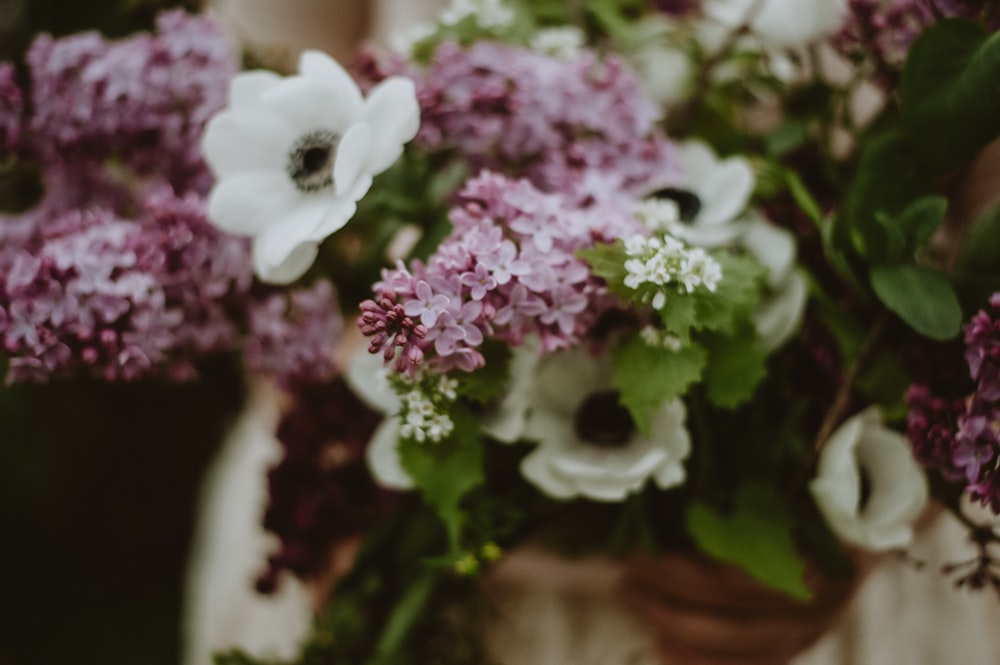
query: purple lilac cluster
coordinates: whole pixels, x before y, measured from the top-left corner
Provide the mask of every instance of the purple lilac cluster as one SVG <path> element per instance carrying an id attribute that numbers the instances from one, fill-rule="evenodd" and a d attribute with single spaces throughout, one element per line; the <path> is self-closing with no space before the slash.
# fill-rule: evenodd
<path id="1" fill-rule="evenodd" d="M 995 513 L 1000 514 L 1000 471 L 997 467 L 1000 460 L 1000 292 L 990 298 L 988 309 L 978 312 L 964 329 L 965 355 L 975 390 L 970 396 L 954 399 L 938 398 L 926 385 L 914 385 L 909 391 L 907 397 L 910 408 L 907 432 L 919 460 L 927 467 L 937 470 L 946 479 L 964 484 L 971 497 L 990 507 Z"/>
<path id="2" fill-rule="evenodd" d="M 131 380 L 148 374 L 153 367 L 164 367 L 169 376 L 180 379 L 192 376 L 191 357 L 230 348 L 239 332 L 231 312 L 242 304 L 252 279 L 245 240 L 224 237 L 206 221 L 201 200 L 194 196 L 179 198 L 167 189 L 148 196 L 136 220 L 124 220 L 102 209 L 64 211 L 35 226 L 23 249 L 7 254 L 8 265 L 0 285 L 0 339 L 10 359 L 9 381 L 46 380 L 53 376 L 81 371 L 110 380 Z"/>
<path id="3" fill-rule="evenodd" d="M 835 46 L 842 52 L 852 58 L 868 58 L 874 63 L 878 79 L 883 85 L 890 86 L 894 83 L 910 45 L 923 30 L 937 21 L 953 17 L 978 18 L 983 10 L 983 0 L 888 0 L 849 0 L 849 16 L 843 29 L 834 39 Z M 1000 15 L 989 17 L 990 29 L 1000 28 Z"/>
<path id="4" fill-rule="evenodd" d="M 577 207 L 561 195 L 542 192 L 526 180 L 515 180 L 488 171 L 467 182 L 449 216 L 455 228 L 425 263 L 415 262 L 409 270 L 403 264 L 385 272 L 376 287 L 377 297 L 364 303 L 359 323 L 373 353 L 383 353 L 387 362 L 394 358 L 397 371 L 410 371 L 426 360 L 441 372 L 455 368 L 471 371 L 485 362 L 479 348 L 487 336 L 516 345 L 529 333 L 537 334 L 545 351 L 568 347 L 580 338 L 604 312 L 617 303 L 576 253 L 580 249 L 643 231 L 628 207 L 597 206 Z"/>
<path id="5" fill-rule="evenodd" d="M 275 376 L 286 387 L 291 384 L 323 382 L 332 378 L 335 369 L 334 356 L 343 325 L 332 283 L 320 279 L 312 286 L 293 291 L 278 291 L 258 300 L 250 310 L 248 318 L 249 332 L 244 347 L 244 356 L 248 367 L 253 371 Z"/>
<path id="6" fill-rule="evenodd" d="M 13 151 L 19 142 L 24 105 L 23 93 L 17 83 L 14 65 L 10 63 L 0 63 L 0 154 Z"/>
<path id="7" fill-rule="evenodd" d="M 340 379 L 329 383 L 295 387 L 293 406 L 280 422 L 277 434 L 284 450 L 283 458 L 269 473 L 269 499 L 263 526 L 280 538 L 281 546 L 268 559 L 267 568 L 257 580 L 257 589 L 264 594 L 275 590 L 281 573 L 286 570 L 301 578 L 312 578 L 328 571 L 332 546 L 362 532 L 383 511 L 391 505 L 392 495 L 374 484 L 366 468 L 364 450 L 381 418 L 366 407 Z"/>
<path id="8" fill-rule="evenodd" d="M 579 201 L 607 198 L 622 192 L 643 194 L 671 179 L 678 169 L 671 145 L 655 127 L 662 111 L 642 94 L 638 81 L 621 59 L 583 50 L 568 60 L 501 43 L 481 42 L 467 48 L 448 42 L 439 45 L 428 68 L 415 70 L 402 63 L 389 64 L 382 75 L 405 74 L 415 79 L 421 111 L 421 127 L 416 141 L 431 150 L 458 150 L 475 171 L 484 168 L 524 177 L 544 191 L 574 195 Z"/>
<path id="9" fill-rule="evenodd" d="M 38 37 L 27 56 L 33 101 L 27 114 L 10 65 L 0 65 L 0 142 L 14 146 L 19 159 L 35 163 L 44 176 L 46 192 L 39 206 L 21 215 L 0 217 L 0 347 L 10 358 L 7 381 L 44 381 L 56 376 L 80 373 L 108 380 L 131 380 L 152 375 L 183 379 L 194 377 L 196 360 L 207 354 L 243 349 L 250 368 L 277 376 L 283 384 L 328 378 L 332 367 L 332 350 L 342 326 L 332 288 L 327 284 L 279 295 L 253 284 L 249 242 L 223 234 L 207 222 L 203 207 L 211 176 L 200 155 L 199 144 L 204 125 L 223 104 L 237 63 L 218 26 L 210 20 L 170 11 L 157 18 L 158 36 L 143 34 L 114 42 L 91 32 L 59 39 Z"/>
<path id="10" fill-rule="evenodd" d="M 114 156 L 141 175 L 153 174 L 171 183 L 178 192 L 194 191 L 207 192 L 211 179 L 198 148 L 204 123 L 226 103 L 227 84 L 239 65 L 219 26 L 210 19 L 175 11 L 162 14 L 157 19 L 158 35 L 142 34 L 112 42 L 93 32 L 57 39 L 44 35 L 36 39 L 26 57 L 30 70 L 32 115 L 26 122 L 25 148 L 44 164 L 72 163 L 78 171 L 86 171 Z"/>

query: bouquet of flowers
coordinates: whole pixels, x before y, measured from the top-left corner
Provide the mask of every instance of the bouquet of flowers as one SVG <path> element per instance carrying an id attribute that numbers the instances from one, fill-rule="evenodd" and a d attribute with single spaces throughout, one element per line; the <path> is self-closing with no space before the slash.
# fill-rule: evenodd
<path id="1" fill-rule="evenodd" d="M 956 202 L 974 158 L 1000 135 L 1000 49 L 997 4 L 956 0 L 708 0 L 704 2 L 455 0 L 436 20 L 402 35 L 393 52 L 365 49 L 348 69 L 320 52 L 306 51 L 293 75 L 256 70 L 236 74 L 220 39 L 168 38 L 172 26 L 201 20 L 166 14 L 160 36 L 108 44 L 93 36 L 36 43 L 31 52 L 33 106 L 25 115 L 10 68 L 1 79 L 2 140 L 24 161 L 43 165 L 47 193 L 33 209 L 1 227 L 0 329 L 12 381 L 44 380 L 69 371 L 124 381 L 157 370 L 181 380 L 195 372 L 192 356 L 241 348 L 249 368 L 277 375 L 291 402 L 278 431 L 285 457 L 272 471 L 264 525 L 281 539 L 256 584 L 266 594 L 287 574 L 321 580 L 337 547 L 362 540 L 352 565 L 324 605 L 300 662 L 470 663 L 485 659 L 480 633 L 491 616 L 478 577 L 526 542 L 566 555 L 689 552 L 724 562 L 806 606 L 822 579 L 851 578 L 853 552 L 904 550 L 931 493 L 968 524 L 980 556 L 945 566 L 960 586 L 1000 588 L 990 548 L 1000 535 L 963 513 L 966 498 L 1000 513 L 1000 222 L 995 209 L 968 210 Z M 356 320 L 364 342 L 341 330 L 342 317 Z M 225 664 L 259 662 L 235 651 L 218 657 Z M 216 98 L 219 78 L 228 80 L 228 102 Z"/>

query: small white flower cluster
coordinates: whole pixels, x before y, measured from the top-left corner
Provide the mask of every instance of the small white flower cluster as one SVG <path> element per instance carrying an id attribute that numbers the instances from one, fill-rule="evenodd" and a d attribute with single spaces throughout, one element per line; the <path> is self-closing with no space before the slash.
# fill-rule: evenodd
<path id="1" fill-rule="evenodd" d="M 402 394 L 402 409 L 400 431 L 401 437 L 421 443 L 428 441 L 437 443 L 448 437 L 454 429 L 454 423 L 448 415 L 439 411 L 437 404 L 443 402 L 450 403 L 456 400 L 458 383 L 456 379 L 441 375 L 437 378 L 437 382 L 431 386 L 428 394 L 417 379 L 403 380 L 402 383 L 409 386 L 409 390 Z"/>
<path id="2" fill-rule="evenodd" d="M 438 19 L 443 25 L 455 25 L 469 17 L 473 17 L 478 25 L 485 29 L 491 29 L 507 27 L 513 23 L 515 15 L 512 9 L 504 4 L 503 0 L 452 0 L 450 6 L 440 13 Z"/>
<path id="3" fill-rule="evenodd" d="M 668 333 L 665 330 L 648 325 L 639 330 L 639 337 L 650 347 L 660 347 L 672 351 L 679 351 L 683 346 L 683 342 L 677 337 Z"/>
<path id="4" fill-rule="evenodd" d="M 668 233 L 681 223 L 680 216 L 680 211 L 677 203 L 672 200 L 664 198 L 648 198 L 639 202 L 636 206 L 634 213 L 637 219 L 642 223 L 653 233 Z"/>
<path id="5" fill-rule="evenodd" d="M 582 31 L 574 26 L 566 26 L 562 27 L 540 29 L 533 38 L 530 45 L 533 50 L 562 59 L 569 59 L 576 55 L 583 47 L 585 43 L 585 37 Z"/>
<path id="6" fill-rule="evenodd" d="M 624 265 L 627 272 L 624 282 L 630 289 L 637 289 L 648 283 L 660 287 L 677 283 L 687 294 L 702 286 L 713 293 L 722 277 L 721 265 L 700 248 L 688 248 L 683 243 L 668 235 L 649 237 L 636 234 L 626 239 L 624 243 L 627 259 Z M 666 301 L 666 292 L 661 287 L 652 298 L 653 309 L 661 309 Z"/>

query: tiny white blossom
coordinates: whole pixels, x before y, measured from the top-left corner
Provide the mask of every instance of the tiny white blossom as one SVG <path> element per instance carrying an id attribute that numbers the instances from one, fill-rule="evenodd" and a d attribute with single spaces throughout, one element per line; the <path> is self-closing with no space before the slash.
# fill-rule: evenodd
<path id="1" fill-rule="evenodd" d="M 479 26 L 486 29 L 493 29 L 506 27 L 513 23 L 515 16 L 513 10 L 500 0 L 452 0 L 451 4 L 439 14 L 438 20 L 445 25 L 455 25 L 472 16 Z"/>
<path id="2" fill-rule="evenodd" d="M 533 50 L 559 58 L 568 59 L 577 54 L 585 44 L 585 37 L 582 31 L 574 26 L 541 29 L 532 39 L 531 46 Z"/>
<path id="3" fill-rule="evenodd" d="M 432 37 L 435 33 L 437 27 L 435 23 L 425 21 L 412 24 L 406 28 L 395 33 L 390 38 L 390 47 L 395 51 L 403 55 L 412 55 L 413 51 L 417 44 Z"/>
<path id="4" fill-rule="evenodd" d="M 666 294 L 662 291 L 658 291 L 652 299 L 651 304 L 652 308 L 658 311 L 662 309 L 666 303 Z"/>
<path id="5" fill-rule="evenodd" d="M 680 212 L 677 203 L 668 199 L 647 198 L 636 205 L 635 216 L 652 232 L 666 232 L 676 224 L 680 222 Z"/>
<path id="6" fill-rule="evenodd" d="M 684 346 L 679 338 L 653 326 L 648 325 L 639 330 L 639 336 L 648 346 L 655 347 L 660 347 L 672 351 L 678 351 Z"/>
<path id="7" fill-rule="evenodd" d="M 625 239 L 623 243 L 627 256 L 640 256 L 646 253 L 647 243 L 647 238 L 639 234 L 634 234 Z"/>

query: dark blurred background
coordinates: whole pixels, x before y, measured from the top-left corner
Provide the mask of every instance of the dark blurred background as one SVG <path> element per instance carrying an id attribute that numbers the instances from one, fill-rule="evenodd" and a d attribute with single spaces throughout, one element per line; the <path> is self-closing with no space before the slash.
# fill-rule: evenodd
<path id="1" fill-rule="evenodd" d="M 234 362 L 221 358 L 205 367 L 200 381 L 183 385 L 149 382 L 110 386 L 93 381 L 65 381 L 46 385 L 0 386 L 0 665 L 100 664 L 105 665 L 177 665 L 180 655 L 181 590 L 200 477 L 242 401 L 242 384 Z M 165 7 L 182 6 L 192 10 L 197 3 L 156 0 L 0 0 L 0 60 L 19 60 L 35 35 L 43 31 L 58 35 L 93 29 L 115 36 L 151 28 L 154 16 Z"/>

